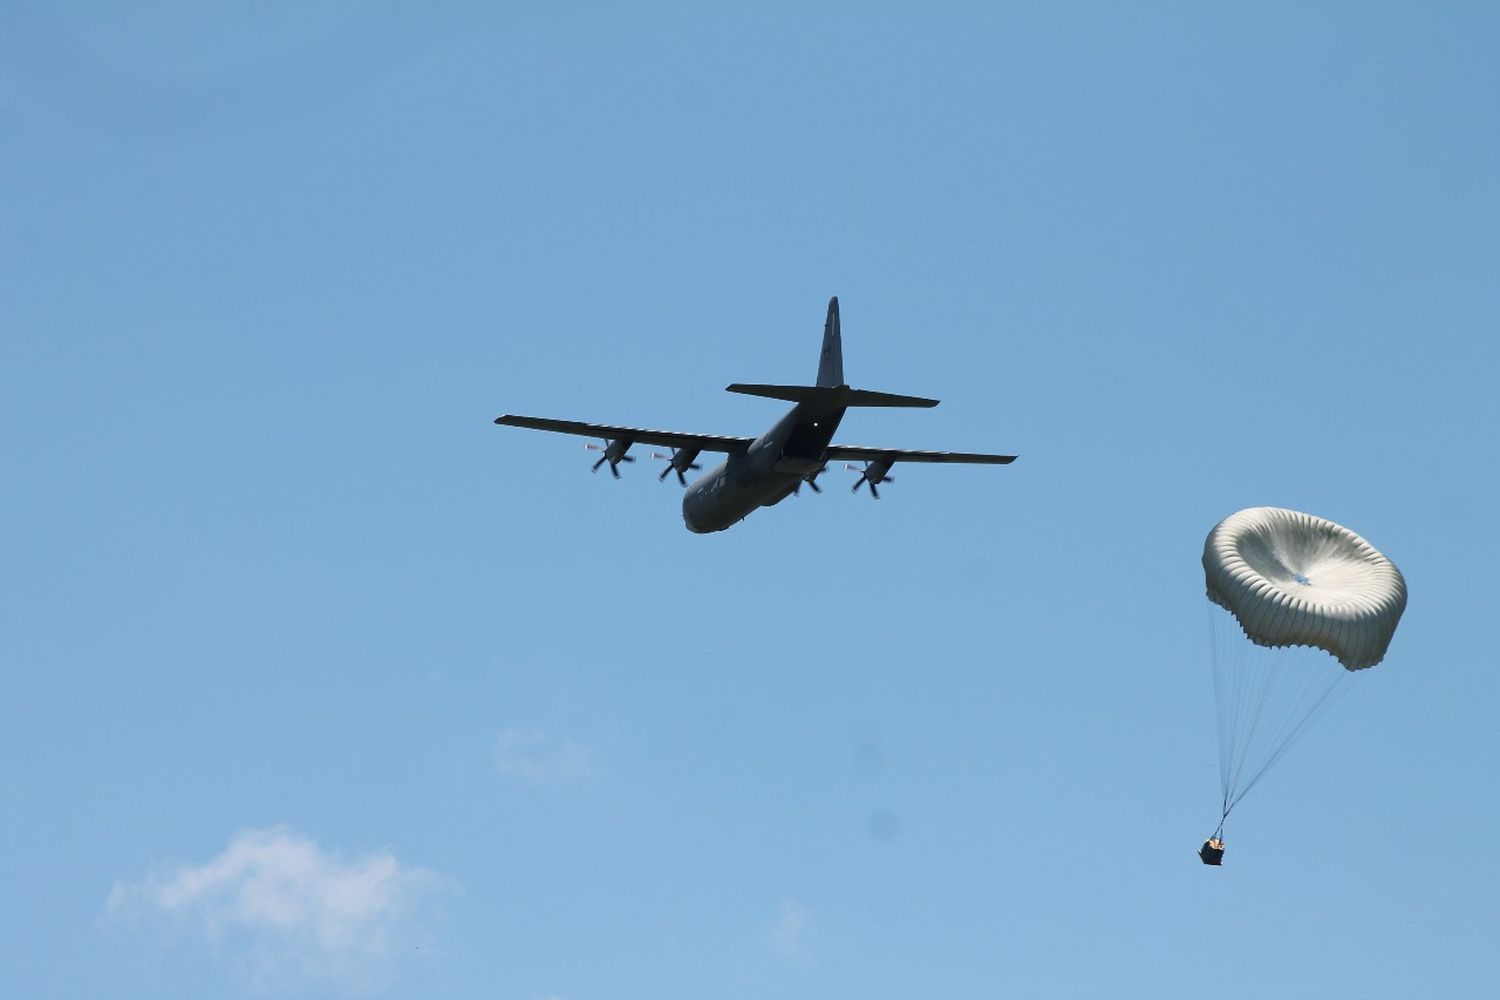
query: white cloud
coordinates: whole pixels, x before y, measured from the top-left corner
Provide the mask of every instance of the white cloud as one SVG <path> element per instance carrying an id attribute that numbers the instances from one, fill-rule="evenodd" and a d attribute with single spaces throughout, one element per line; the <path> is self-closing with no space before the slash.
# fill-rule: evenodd
<path id="1" fill-rule="evenodd" d="M 534 784 L 555 784 L 591 777 L 596 774 L 589 751 L 583 746 L 570 740 L 552 737 L 543 730 L 510 728 L 500 734 L 496 763 L 498 769 L 503 775 Z"/>
<path id="2" fill-rule="evenodd" d="M 348 991 L 376 990 L 388 981 L 399 958 L 418 954 L 428 939 L 417 925 L 422 909 L 445 880 L 425 868 L 401 865 L 389 852 L 376 852 L 349 861 L 322 850 L 316 842 L 284 827 L 240 831 L 221 854 L 202 864 L 187 864 L 155 870 L 138 882 L 117 882 L 107 899 L 107 912 L 114 918 L 137 923 L 167 924 L 199 933 L 217 951 L 227 955 L 254 986 L 278 992 L 309 985 L 334 983 Z"/>
<path id="3" fill-rule="evenodd" d="M 772 930 L 772 946 L 777 954 L 787 959 L 802 960 L 808 957 L 807 939 L 810 927 L 810 912 L 796 901 L 789 899 L 781 900 L 777 919 Z"/>

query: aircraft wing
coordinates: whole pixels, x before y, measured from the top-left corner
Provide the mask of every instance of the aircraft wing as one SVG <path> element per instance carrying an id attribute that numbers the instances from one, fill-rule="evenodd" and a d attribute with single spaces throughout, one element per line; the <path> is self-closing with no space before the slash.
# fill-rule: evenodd
<path id="1" fill-rule="evenodd" d="M 494 419 L 496 424 L 613 440 L 628 440 L 635 443 L 679 449 L 690 448 L 706 452 L 738 453 L 747 450 L 754 438 L 710 435 L 596 424 L 575 421 L 507 414 Z"/>
<path id="2" fill-rule="evenodd" d="M 892 464 L 901 462 L 984 464 L 1010 464 L 1018 456 L 1010 455 L 892 449 L 832 444 L 825 449 L 824 457 L 829 460 L 849 460 L 882 461 Z"/>

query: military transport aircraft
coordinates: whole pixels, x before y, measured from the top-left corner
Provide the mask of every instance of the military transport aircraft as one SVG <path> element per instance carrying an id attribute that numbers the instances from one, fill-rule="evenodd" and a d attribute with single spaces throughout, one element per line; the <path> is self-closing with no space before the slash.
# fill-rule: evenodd
<path id="1" fill-rule="evenodd" d="M 686 488 L 686 471 L 701 469 L 696 460 L 702 452 L 726 453 L 727 460 L 688 486 L 682 505 L 685 526 L 695 534 L 725 530 L 761 506 L 772 506 L 807 485 L 815 492 L 821 492 L 815 481 L 833 459 L 862 461 L 864 466 L 845 465 L 849 470 L 862 472 L 852 489 L 867 485 L 873 498 L 879 499 L 877 484 L 894 481 L 887 474 L 895 462 L 1010 464 L 1017 456 L 889 449 L 829 443 L 848 407 L 934 407 L 939 400 L 854 389 L 844 383 L 838 299 L 829 302 L 816 385 L 731 384 L 727 391 L 793 402 L 793 408 L 776 424 L 758 438 L 720 436 L 634 428 L 507 414 L 496 418 L 496 424 L 602 438 L 605 444 L 584 446 L 603 453 L 592 467 L 595 472 L 607 462 L 614 477 L 619 478 L 618 464 L 636 460 L 626 452 L 636 443 L 671 448 L 671 454 L 652 454 L 669 460 L 659 479 L 673 472 Z"/>

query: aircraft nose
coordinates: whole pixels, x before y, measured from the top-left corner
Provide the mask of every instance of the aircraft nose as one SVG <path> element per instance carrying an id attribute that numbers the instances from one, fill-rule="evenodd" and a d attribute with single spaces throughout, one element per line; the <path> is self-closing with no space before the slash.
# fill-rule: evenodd
<path id="1" fill-rule="evenodd" d="M 692 533 L 703 533 L 701 529 L 695 525 L 689 510 L 688 496 L 685 496 L 682 506 L 682 516 L 685 527 Z"/>

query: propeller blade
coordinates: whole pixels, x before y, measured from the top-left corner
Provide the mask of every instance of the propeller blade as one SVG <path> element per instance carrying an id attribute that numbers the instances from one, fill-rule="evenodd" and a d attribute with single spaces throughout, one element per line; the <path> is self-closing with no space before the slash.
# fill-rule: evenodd
<path id="1" fill-rule="evenodd" d="M 658 477 L 659 481 L 664 481 L 668 474 L 673 471 L 673 467 L 669 465 L 661 471 Z M 679 471 L 679 477 L 682 475 Z"/>
<path id="2" fill-rule="evenodd" d="M 596 473 L 603 464 L 607 461 L 607 457 L 602 457 L 593 464 L 591 471 Z"/>
<path id="3" fill-rule="evenodd" d="M 612 463 L 610 466 L 611 472 L 613 476 L 617 480 L 621 478 L 621 474 L 618 470 L 617 465 Z"/>

